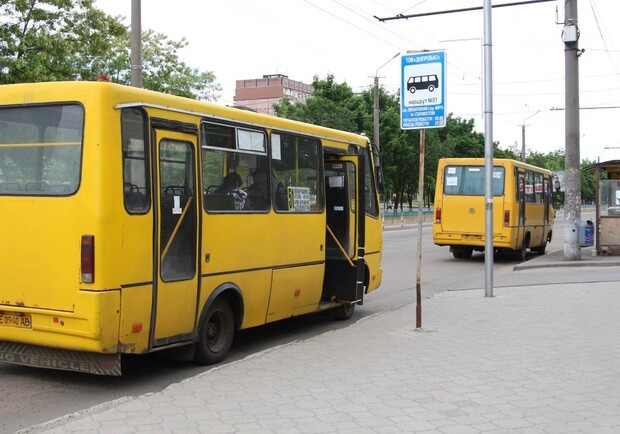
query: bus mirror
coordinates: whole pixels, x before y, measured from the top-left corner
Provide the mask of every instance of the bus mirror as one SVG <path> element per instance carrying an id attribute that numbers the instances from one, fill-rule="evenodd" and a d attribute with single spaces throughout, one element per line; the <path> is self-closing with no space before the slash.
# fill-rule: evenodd
<path id="1" fill-rule="evenodd" d="M 384 194 L 384 179 L 382 170 L 381 166 L 376 166 L 375 169 L 377 181 L 377 187 L 379 194 Z"/>

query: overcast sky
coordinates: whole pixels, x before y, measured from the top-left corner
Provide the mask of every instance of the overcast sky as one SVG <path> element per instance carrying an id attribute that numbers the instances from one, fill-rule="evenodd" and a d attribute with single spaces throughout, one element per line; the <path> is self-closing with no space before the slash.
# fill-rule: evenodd
<path id="1" fill-rule="evenodd" d="M 310 84 L 314 74 L 323 78 L 330 72 L 338 82 L 346 81 L 356 92 L 369 88 L 378 69 L 381 84 L 390 92 L 398 92 L 401 71 L 398 57 L 381 67 L 397 53 L 405 54 L 408 50 L 444 49 L 447 57 L 447 111 L 464 119 L 474 118 L 477 131 L 484 131 L 481 71 L 482 63 L 483 12 L 476 11 L 399 20 L 382 23 L 372 18 L 480 6 L 483 0 L 210 0 L 142 0 L 142 27 L 160 32 L 175 40 L 186 38 L 190 45 L 180 52 L 181 59 L 190 66 L 214 72 L 223 88 L 219 103 L 233 105 L 235 80 L 255 78 L 277 73 Z M 564 149 L 564 110 L 564 88 L 564 45 L 561 39 L 564 0 L 494 9 L 492 17 L 493 37 L 493 85 L 494 138 L 504 149 L 516 143 L 521 148 L 521 125 L 525 124 L 527 149 L 542 152 Z M 580 76 L 581 158 L 606 160 L 620 157 L 619 109 L 599 108 L 620 106 L 620 6 L 619 0 L 578 0 L 580 37 L 579 47 L 586 50 L 579 60 Z M 110 14 L 124 16 L 128 25 L 131 17 L 131 0 L 95 0 L 95 6 Z M 494 4 L 505 3 L 509 0 L 494 0 Z"/>

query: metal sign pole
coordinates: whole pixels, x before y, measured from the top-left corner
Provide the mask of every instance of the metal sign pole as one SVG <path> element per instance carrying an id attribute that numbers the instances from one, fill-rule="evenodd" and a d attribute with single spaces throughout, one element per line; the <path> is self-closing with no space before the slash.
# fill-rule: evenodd
<path id="1" fill-rule="evenodd" d="M 493 109 L 492 86 L 492 33 L 491 0 L 484 0 L 484 55 L 485 67 L 484 69 L 485 89 L 485 199 L 486 208 L 485 209 L 485 297 L 493 297 L 493 255 L 494 251 L 493 242 L 493 193 L 492 188 L 493 178 Z"/>
<path id="2" fill-rule="evenodd" d="M 417 263 L 416 286 L 416 329 L 420 329 L 422 325 L 421 289 L 421 278 L 422 256 L 422 231 L 423 209 L 424 164 L 425 154 L 425 129 L 420 129 L 420 144 L 419 167 L 418 203 L 418 220 L 417 235 L 418 239 L 417 248 Z"/>

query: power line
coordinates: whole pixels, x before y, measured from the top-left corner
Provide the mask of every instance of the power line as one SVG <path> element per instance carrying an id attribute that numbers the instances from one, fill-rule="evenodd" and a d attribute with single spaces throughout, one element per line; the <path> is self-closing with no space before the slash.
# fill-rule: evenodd
<path id="1" fill-rule="evenodd" d="M 592 11 L 601 39 L 606 51 L 613 69 L 617 72 L 616 66 L 612 58 L 605 39 L 603 35 L 596 11 L 593 3 L 592 0 L 590 0 L 590 3 Z"/>
<path id="2" fill-rule="evenodd" d="M 373 17 L 382 22 L 404 19 L 427 16 L 446 14 L 472 11 L 479 10 L 483 9 L 482 5 L 481 6 L 473 7 L 457 9 L 436 11 L 416 14 L 407 15 L 399 14 L 395 16 L 382 18 L 375 16 Z M 492 8 L 496 8 L 512 6 L 517 6 L 535 3 L 540 3 L 544 2 L 557 1 L 555 0 L 526 0 L 526 1 L 507 3 L 496 5 L 492 5 Z"/>
<path id="3" fill-rule="evenodd" d="M 371 36 L 380 40 L 385 43 L 402 51 L 402 48 L 382 38 L 377 35 L 370 32 L 332 13 L 314 4 L 307 0 L 302 0 L 306 3 L 339 20 L 344 22 L 349 25 Z"/>

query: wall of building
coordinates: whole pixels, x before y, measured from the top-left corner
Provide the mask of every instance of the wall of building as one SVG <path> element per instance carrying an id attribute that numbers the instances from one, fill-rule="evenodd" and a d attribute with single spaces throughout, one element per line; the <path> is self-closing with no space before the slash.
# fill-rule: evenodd
<path id="1" fill-rule="evenodd" d="M 237 80 L 235 89 L 234 102 L 235 106 L 242 106 L 259 112 L 274 115 L 273 105 L 285 98 L 293 102 L 304 102 L 313 92 L 312 86 L 298 81 L 292 80 L 284 75 L 276 74 L 257 79 L 251 79 Z"/>

